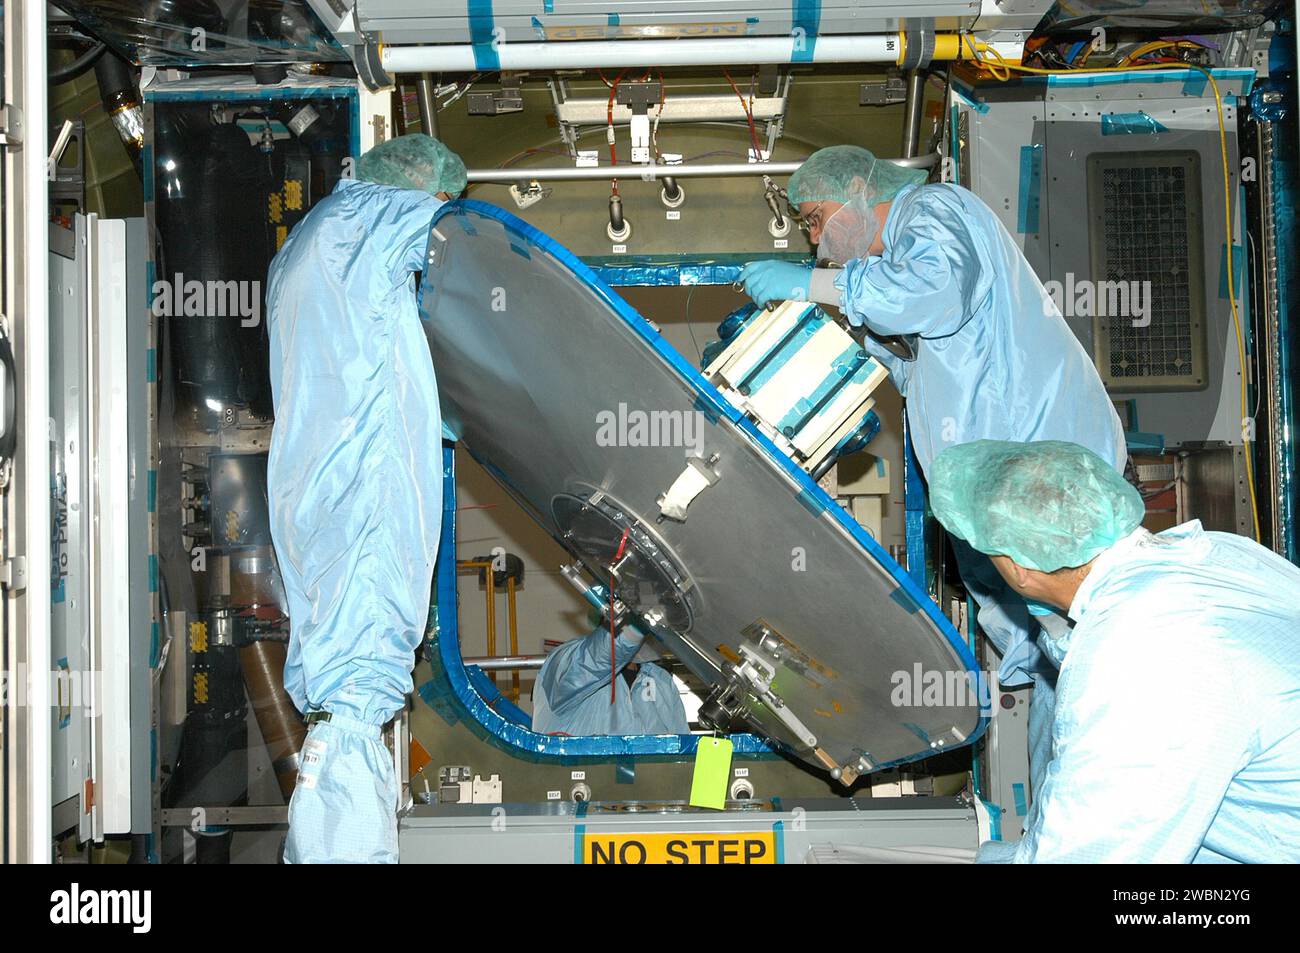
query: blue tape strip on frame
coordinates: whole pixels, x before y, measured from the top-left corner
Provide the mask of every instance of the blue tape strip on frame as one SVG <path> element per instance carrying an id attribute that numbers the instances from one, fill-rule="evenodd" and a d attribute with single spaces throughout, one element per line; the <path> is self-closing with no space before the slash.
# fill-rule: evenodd
<path id="1" fill-rule="evenodd" d="M 1204 95 L 1205 89 L 1208 84 L 1208 80 L 1206 76 L 1198 71 L 1190 71 L 1182 85 L 1182 93 L 1188 96 L 1199 97 Z"/>
<path id="2" fill-rule="evenodd" d="M 1235 243 L 1232 247 L 1232 258 L 1233 266 L 1232 273 L 1235 296 L 1240 304 L 1243 299 L 1242 290 L 1244 255 L 1244 247 Z M 1219 273 L 1219 284 L 1218 297 L 1223 300 L 1229 300 L 1228 274 L 1227 261 L 1228 254 L 1226 242 L 1221 247 L 1221 255 Z"/>
<path id="3" fill-rule="evenodd" d="M 156 512 L 157 486 L 157 471 L 153 469 L 149 469 L 147 476 L 147 512 L 152 513 Z"/>
<path id="4" fill-rule="evenodd" d="M 982 114 L 987 113 L 990 105 L 973 97 L 973 90 L 972 95 L 968 95 L 954 86 L 953 93 L 955 98 L 965 105 Z"/>
<path id="5" fill-rule="evenodd" d="M 811 63 L 814 58 L 815 46 L 820 24 L 821 5 L 820 0 L 794 0 L 792 11 L 792 29 L 793 39 L 791 61 L 795 63 Z"/>
<path id="6" fill-rule="evenodd" d="M 784 821 L 776 821 L 773 825 L 773 830 L 775 837 L 775 860 L 777 864 L 784 864 Z"/>
<path id="7" fill-rule="evenodd" d="M 583 260 L 603 282 L 612 287 L 651 286 L 729 285 L 738 280 L 741 269 L 747 262 L 755 260 L 756 254 L 745 255 L 711 256 L 709 260 L 660 260 L 627 256 L 587 256 Z M 805 253 L 763 253 L 761 257 L 811 264 L 811 258 Z"/>
<path id="8" fill-rule="evenodd" d="M 158 591 L 158 563 L 156 554 L 151 554 L 148 558 L 149 586 L 149 591 L 153 593 Z"/>
<path id="9" fill-rule="evenodd" d="M 496 47 L 495 24 L 491 0 L 467 0 L 467 12 L 470 26 L 471 44 L 474 54 L 476 69 L 480 71 L 500 71 L 500 59 Z"/>
<path id="10" fill-rule="evenodd" d="M 1168 131 L 1167 127 L 1150 115 L 1140 112 L 1130 113 L 1102 115 L 1101 120 L 1101 127 L 1102 135 L 1118 135 L 1155 134 Z"/>
<path id="11" fill-rule="evenodd" d="M 1018 817 L 1024 817 L 1027 813 L 1027 800 L 1025 794 L 1025 787 L 1023 782 L 1017 782 L 1012 785 L 1016 813 Z"/>
<path id="12" fill-rule="evenodd" d="M 904 420 L 904 475 L 905 537 L 907 574 L 920 591 L 925 592 L 925 491 L 919 475 L 919 465 L 914 453 L 909 426 Z"/>
<path id="13" fill-rule="evenodd" d="M 699 394 L 710 394 L 721 404 L 724 400 L 698 369 L 669 344 L 658 331 L 598 276 L 586 263 L 545 233 L 495 205 L 471 199 L 462 199 L 447 203 L 436 210 L 431 224 L 436 226 L 448 216 L 462 219 L 472 214 L 498 222 L 568 267 L 597 297 L 604 301 L 653 352 L 675 369 L 685 383 Z M 883 546 L 864 529 L 815 482 L 810 475 L 784 453 L 747 418 L 742 417 L 733 424 L 797 485 L 839 528 L 864 550 L 911 595 L 923 612 L 949 644 L 965 668 L 978 673 L 978 665 L 968 645 L 926 593 L 924 586 L 924 539 L 915 550 L 920 559 L 919 568 L 911 566 L 912 541 L 909 536 L 909 571 L 902 571 Z M 742 743 L 755 743 L 759 752 L 771 751 L 752 735 L 734 735 L 735 753 L 743 753 Z M 964 743 L 971 744 L 981 737 L 989 722 L 985 712 Z M 878 766 L 883 769 L 929 756 L 928 749 Z M 921 515 L 924 519 L 924 490 L 919 492 Z M 491 472 L 495 471 L 489 461 L 477 460 Z M 452 601 L 447 604 L 454 606 L 454 582 L 451 587 Z M 444 529 L 444 538 L 453 539 L 448 529 Z M 607 739 L 587 739 L 581 741 L 603 742 Z M 510 481 L 502 474 L 502 481 L 509 487 Z M 696 750 L 692 739 L 690 751 Z M 919 476 L 914 478 L 919 489 Z M 458 647 L 454 657 L 459 660 Z"/>
<path id="14" fill-rule="evenodd" d="M 1042 163 L 1042 144 L 1021 146 L 1020 151 L 1019 192 L 1017 214 L 1017 233 L 1022 234 L 1036 234 L 1039 230 L 1041 195 Z"/>

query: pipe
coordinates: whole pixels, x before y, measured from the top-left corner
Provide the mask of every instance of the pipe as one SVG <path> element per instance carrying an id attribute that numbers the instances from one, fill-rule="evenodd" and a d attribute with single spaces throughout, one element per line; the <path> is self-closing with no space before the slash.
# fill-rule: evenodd
<path id="1" fill-rule="evenodd" d="M 648 181 L 662 179 L 781 175 L 792 175 L 802 164 L 802 160 L 794 162 L 733 163 L 657 165 L 653 164 L 630 164 L 622 166 L 575 167 L 529 167 L 515 166 L 503 168 L 469 169 L 467 175 L 469 183 L 515 183 L 519 181 L 596 181 L 613 179 L 628 180 L 635 177 Z M 938 161 L 938 154 L 931 154 L 910 158 L 887 160 L 906 168 L 930 168 Z"/>
<path id="2" fill-rule="evenodd" d="M 513 656 L 483 657 L 469 657 L 462 660 L 465 666 L 476 666 L 485 671 L 498 671 L 505 670 L 512 671 L 539 670 L 545 662 L 547 655 L 515 655 Z"/>
<path id="3" fill-rule="evenodd" d="M 489 182 L 512 183 L 521 179 L 541 181 L 583 181 L 639 178 L 649 181 L 664 178 L 751 176 L 792 174 L 802 162 L 779 163 L 727 163 L 692 165 L 630 164 L 623 166 L 578 167 L 543 167 L 531 168 L 516 166 L 508 168 L 474 169 L 468 171 L 468 182 Z"/>
<path id="4" fill-rule="evenodd" d="M 416 83 L 417 102 L 421 121 L 421 126 L 424 133 L 432 137 L 438 137 L 437 104 L 432 76 L 427 72 L 421 74 Z"/>
<path id="5" fill-rule="evenodd" d="M 65 65 L 49 73 L 48 82 L 50 86 L 56 86 L 71 81 L 91 67 L 107 51 L 107 45 L 102 42 L 97 42 L 84 52 Z"/>
<path id="6" fill-rule="evenodd" d="M 908 70 L 903 130 L 901 148 L 902 155 L 907 158 L 915 157 L 918 153 L 924 98 L 925 75 L 921 69 Z"/>
<path id="7" fill-rule="evenodd" d="M 545 42 L 503 42 L 486 49 L 474 44 L 382 46 L 379 60 L 386 73 L 457 72 L 461 73 L 508 70 L 535 70 L 656 67 L 831 63 L 901 63 L 904 47 L 901 33 L 843 36 L 818 36 L 811 50 L 804 49 L 804 42 L 791 36 L 727 38 L 658 39 Z M 945 50 L 956 50 L 956 43 L 942 45 Z M 936 43 L 936 59 L 941 45 Z"/>

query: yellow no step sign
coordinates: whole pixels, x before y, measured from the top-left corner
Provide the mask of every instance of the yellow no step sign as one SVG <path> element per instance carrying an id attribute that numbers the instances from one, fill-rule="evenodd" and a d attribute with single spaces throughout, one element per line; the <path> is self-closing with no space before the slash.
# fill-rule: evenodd
<path id="1" fill-rule="evenodd" d="M 778 831 L 636 833 L 611 833 L 588 830 L 579 832 L 578 862 L 587 864 L 780 864 L 781 845 Z"/>

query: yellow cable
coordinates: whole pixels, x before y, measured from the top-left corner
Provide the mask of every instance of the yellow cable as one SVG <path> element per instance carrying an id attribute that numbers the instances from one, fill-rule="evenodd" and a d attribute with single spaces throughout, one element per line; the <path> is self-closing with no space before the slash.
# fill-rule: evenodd
<path id="1" fill-rule="evenodd" d="M 1046 75 L 1056 75 L 1177 69 L 1194 69 L 1205 75 L 1210 84 L 1216 102 L 1223 171 L 1226 244 L 1226 266 L 1230 308 L 1236 333 L 1241 383 L 1240 387 L 1243 448 L 1254 538 L 1260 541 L 1260 530 L 1251 446 L 1252 442 L 1247 436 L 1247 427 L 1250 417 L 1248 412 L 1247 365 L 1245 357 L 1244 334 L 1236 299 L 1233 262 L 1233 228 L 1230 166 L 1223 113 L 1223 97 L 1216 80 L 1209 69 L 1190 63 L 1147 64 L 1064 70 L 1049 70 L 1010 63 L 989 45 L 964 36 L 962 48 L 969 51 L 971 59 L 988 70 L 998 81 L 1005 81 L 1012 72 Z M 991 54 L 996 60 L 996 65 L 984 57 L 981 53 Z"/>

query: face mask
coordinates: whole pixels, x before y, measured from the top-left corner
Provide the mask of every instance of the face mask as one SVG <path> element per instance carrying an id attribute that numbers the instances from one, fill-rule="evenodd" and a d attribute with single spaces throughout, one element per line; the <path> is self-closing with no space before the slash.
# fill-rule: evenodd
<path id="1" fill-rule="evenodd" d="M 873 208 L 860 198 L 854 198 L 833 213 L 826 221 L 821 230 L 817 253 L 819 260 L 835 262 L 842 265 L 854 260 L 866 258 L 879 230 L 879 225 Z"/>

